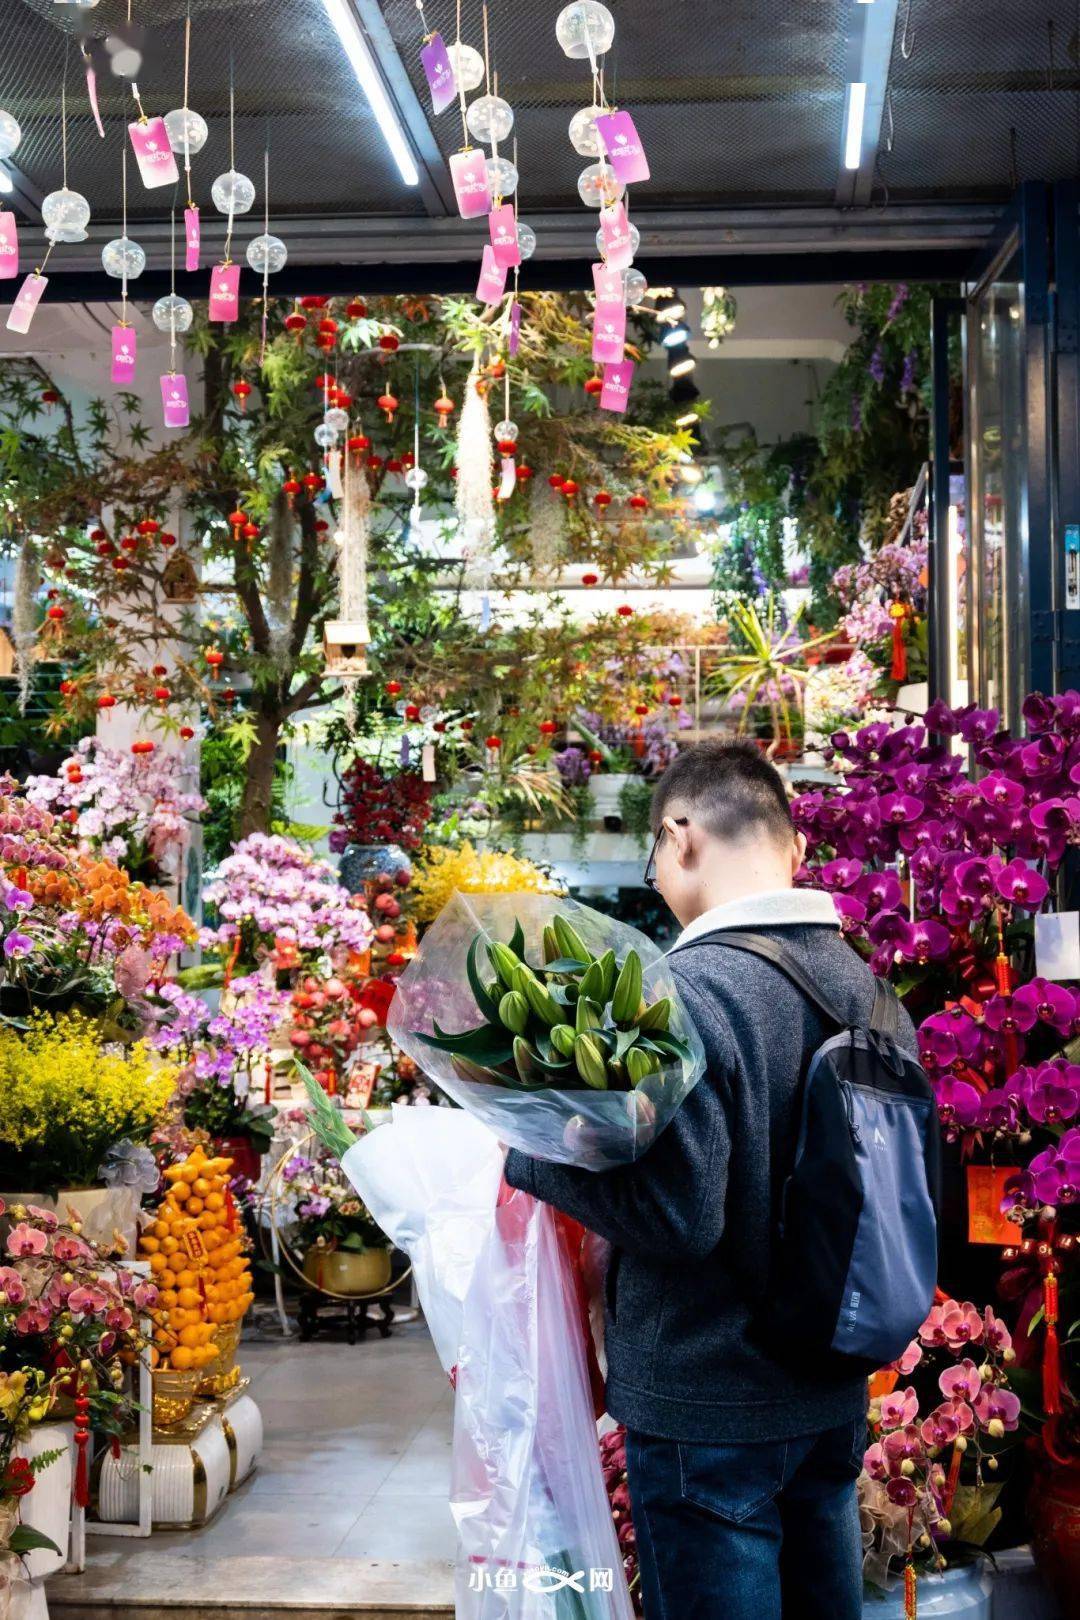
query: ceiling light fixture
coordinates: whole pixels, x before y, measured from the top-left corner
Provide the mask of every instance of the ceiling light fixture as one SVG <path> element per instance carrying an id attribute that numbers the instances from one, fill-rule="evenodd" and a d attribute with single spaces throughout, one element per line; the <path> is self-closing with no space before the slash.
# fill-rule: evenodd
<path id="1" fill-rule="evenodd" d="M 668 366 L 669 376 L 674 379 L 686 376 L 695 369 L 696 362 L 687 344 L 685 342 L 668 350 Z"/>
<path id="2" fill-rule="evenodd" d="M 686 307 L 684 301 L 676 295 L 669 295 L 661 300 L 656 306 L 656 314 L 658 319 L 665 322 L 674 322 L 680 320 L 685 314 Z"/>
<path id="3" fill-rule="evenodd" d="M 326 13 L 336 32 L 405 184 L 412 186 L 419 184 L 419 174 L 407 142 L 402 124 L 389 99 L 373 55 L 349 0 L 322 0 Z"/>
<path id="4" fill-rule="evenodd" d="M 691 337 L 691 329 L 685 320 L 678 320 L 661 334 L 661 343 L 669 349 L 685 345 Z"/>
<path id="5" fill-rule="evenodd" d="M 853 82 L 847 86 L 843 166 L 849 170 L 858 170 L 861 162 L 864 122 L 866 110 L 867 86 L 865 82 Z"/>
<path id="6" fill-rule="evenodd" d="M 699 413 L 696 409 L 691 409 L 683 413 L 675 419 L 675 423 L 676 427 L 681 428 L 692 426 L 700 420 Z"/>
<path id="7" fill-rule="evenodd" d="M 2 167 L 0 167 L 0 194 L 9 195 L 13 192 L 14 186 L 11 175 Z"/>

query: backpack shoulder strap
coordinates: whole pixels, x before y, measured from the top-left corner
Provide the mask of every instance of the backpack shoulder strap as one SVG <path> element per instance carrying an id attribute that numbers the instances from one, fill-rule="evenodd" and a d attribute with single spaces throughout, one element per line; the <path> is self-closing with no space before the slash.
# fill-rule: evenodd
<path id="1" fill-rule="evenodd" d="M 895 1043 L 899 1035 L 899 1001 L 892 987 L 879 976 L 875 982 L 875 996 L 870 1019 L 870 1029 Z"/>
<path id="2" fill-rule="evenodd" d="M 794 955 L 784 944 L 770 936 L 745 930 L 719 930 L 708 934 L 702 935 L 669 953 L 673 955 L 702 943 L 713 943 L 752 954 L 770 962 L 787 976 L 792 983 L 813 1003 L 826 1020 L 841 1029 L 849 1027 L 851 1020 L 841 1015 L 807 975 Z"/>

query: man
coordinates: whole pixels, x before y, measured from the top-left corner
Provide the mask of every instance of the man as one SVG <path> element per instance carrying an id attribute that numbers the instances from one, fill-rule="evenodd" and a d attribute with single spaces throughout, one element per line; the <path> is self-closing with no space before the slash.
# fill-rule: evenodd
<path id="1" fill-rule="evenodd" d="M 861 1542 L 855 1487 L 865 1444 L 866 1386 L 859 1376 L 825 1376 L 800 1367 L 798 1344 L 781 1364 L 754 1342 L 753 1312 L 766 1293 L 780 1190 L 794 1158 L 799 1091 L 809 1057 L 830 1033 L 816 1007 L 772 963 L 707 940 L 717 929 L 748 928 L 782 940 L 833 1005 L 868 1023 L 874 996 L 873 974 L 841 937 L 832 900 L 823 892 L 792 887 L 805 853 L 805 838 L 794 828 L 782 779 L 753 744 L 712 740 L 683 752 L 658 782 L 652 808 L 654 843 L 644 881 L 657 888 L 684 929 L 668 960 L 684 1003 L 706 1046 L 707 1071 L 649 1152 L 633 1165 L 601 1173 L 554 1165 L 509 1151 L 506 1180 L 568 1213 L 614 1245 L 607 1281 L 608 1410 L 627 1427 L 628 1472 L 647 1620 L 858 1620 L 862 1613 Z M 901 1012 L 900 1044 L 915 1052 L 913 1026 Z"/>

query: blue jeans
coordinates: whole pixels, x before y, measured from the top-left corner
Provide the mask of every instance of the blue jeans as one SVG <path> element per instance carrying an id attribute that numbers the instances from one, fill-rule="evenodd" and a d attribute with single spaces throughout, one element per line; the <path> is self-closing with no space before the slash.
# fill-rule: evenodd
<path id="1" fill-rule="evenodd" d="M 862 1613 L 862 1547 L 855 1486 L 867 1437 L 861 1420 L 818 1434 L 776 1443 L 687 1444 L 628 1431 L 626 1442 L 627 1465 L 646 1620 L 860 1620 Z"/>

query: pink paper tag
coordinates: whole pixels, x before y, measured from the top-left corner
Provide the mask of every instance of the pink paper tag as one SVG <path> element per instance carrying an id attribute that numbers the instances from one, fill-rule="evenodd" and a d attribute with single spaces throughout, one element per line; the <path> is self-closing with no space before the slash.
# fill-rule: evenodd
<path id="1" fill-rule="evenodd" d="M 185 210 L 185 267 L 188 272 L 198 271 L 200 262 L 200 215 L 197 207 L 190 207 Z"/>
<path id="2" fill-rule="evenodd" d="M 137 121 L 129 124 L 128 129 L 144 186 L 150 189 L 176 183 L 179 178 L 179 172 L 169 141 L 163 117 L 156 117 L 144 123 Z"/>
<path id="3" fill-rule="evenodd" d="M 453 183 L 461 217 L 466 218 L 480 217 L 490 212 L 492 200 L 488 183 L 484 152 L 480 149 L 474 148 L 452 154 L 449 160 Z"/>
<path id="4" fill-rule="evenodd" d="M 594 263 L 592 267 L 595 294 L 598 302 L 615 302 L 624 297 L 624 291 L 621 271 L 602 263 Z"/>
<path id="5" fill-rule="evenodd" d="M 487 305 L 497 304 L 504 295 L 507 271 L 505 267 L 498 264 L 491 244 L 484 244 L 482 263 L 475 296 Z"/>
<path id="6" fill-rule="evenodd" d="M 600 224 L 603 240 L 606 265 L 612 269 L 620 271 L 632 265 L 633 249 L 628 217 L 624 205 L 621 201 L 600 210 Z"/>
<path id="7" fill-rule="evenodd" d="M 593 362 L 614 365 L 623 360 L 625 347 L 626 313 L 625 304 L 621 299 L 618 303 L 598 302 L 594 313 L 592 356 Z"/>
<path id="8" fill-rule="evenodd" d="M 160 377 L 163 410 L 164 414 L 164 425 L 168 428 L 185 428 L 189 425 L 190 417 L 187 379 L 183 374 L 167 373 Z"/>
<path id="9" fill-rule="evenodd" d="M 522 310 L 519 302 L 515 301 L 511 304 L 508 340 L 508 353 L 511 358 L 516 357 L 519 346 L 522 314 Z"/>
<path id="10" fill-rule="evenodd" d="M 496 262 L 504 268 L 513 268 L 521 264 L 521 255 L 517 237 L 517 226 L 513 205 L 509 203 L 503 203 L 498 208 L 493 208 L 489 216 L 489 231 Z"/>
<path id="11" fill-rule="evenodd" d="M 209 319 L 213 321 L 232 322 L 238 320 L 238 292 L 240 269 L 239 263 L 215 265 L 211 274 L 209 301 Z"/>
<path id="12" fill-rule="evenodd" d="M 501 460 L 501 473 L 500 482 L 497 492 L 497 499 L 501 501 L 508 500 L 513 494 L 517 480 L 515 460 L 513 456 L 503 456 Z"/>
<path id="13" fill-rule="evenodd" d="M 6 323 L 7 329 L 22 334 L 27 333 L 35 312 L 48 284 L 48 278 L 40 275 L 35 271 L 31 271 L 25 278 L 16 297 Z"/>
<path id="14" fill-rule="evenodd" d="M 617 178 L 624 184 L 650 180 L 650 172 L 643 148 L 630 113 L 624 110 L 596 117 L 596 127 Z"/>
<path id="15" fill-rule="evenodd" d="M 626 411 L 634 367 L 633 361 L 624 359 L 621 363 L 605 365 L 603 376 L 603 386 L 599 402 L 601 408 L 611 411 L 621 413 Z"/>
<path id="16" fill-rule="evenodd" d="M 0 280 L 11 279 L 18 275 L 19 263 L 19 254 L 16 218 L 9 210 L 2 210 L 0 214 Z"/>
<path id="17" fill-rule="evenodd" d="M 456 94 L 456 85 L 452 66 L 446 47 L 440 34 L 435 32 L 421 51 L 421 62 L 431 92 L 433 112 L 438 115 L 454 102 Z"/>
<path id="18" fill-rule="evenodd" d="M 134 380 L 137 355 L 137 342 L 135 328 L 117 323 L 112 330 L 112 358 L 111 379 L 114 385 L 130 386 Z"/>

